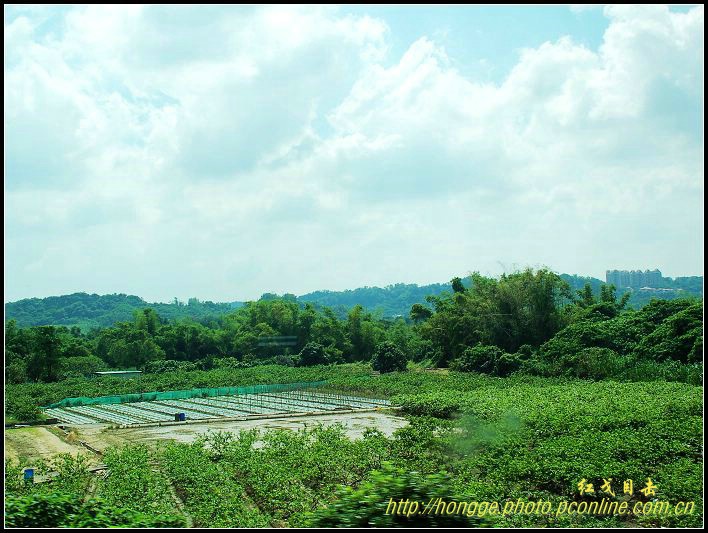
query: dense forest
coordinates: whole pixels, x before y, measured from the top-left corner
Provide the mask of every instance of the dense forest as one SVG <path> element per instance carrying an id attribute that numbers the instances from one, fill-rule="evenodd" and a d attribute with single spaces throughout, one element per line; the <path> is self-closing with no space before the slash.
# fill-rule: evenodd
<path id="1" fill-rule="evenodd" d="M 191 298 L 186 302 L 179 301 L 176 297 L 172 303 L 149 303 L 140 297 L 121 294 L 102 295 L 81 293 L 43 298 L 33 298 L 7 303 L 5 307 L 6 318 L 14 320 L 20 326 L 58 325 L 79 327 L 84 331 L 97 327 L 111 326 L 117 322 L 132 320 L 134 312 L 148 307 L 155 310 L 161 318 L 168 320 L 188 318 L 197 321 L 206 321 L 216 318 L 244 305 L 244 302 L 217 303 Z M 340 318 L 345 318 L 351 308 L 359 304 L 366 310 L 384 318 L 407 317 L 410 309 L 414 304 L 429 305 L 426 298 L 452 290 L 451 283 L 422 285 L 398 283 L 384 287 L 366 287 L 342 291 L 316 291 L 298 297 L 288 294 L 281 296 L 270 293 L 263 294 L 261 300 L 284 298 L 297 300 L 302 308 L 308 303 L 319 309 L 328 307 Z M 628 306 L 637 309 L 654 299 L 677 299 L 689 297 L 702 297 L 703 276 L 663 279 L 661 290 L 640 290 L 627 288 L 618 290 L 619 297 L 629 291 Z M 580 290 L 588 283 L 597 295 L 605 283 L 596 278 L 562 274 L 560 278 L 568 284 L 572 290 Z M 465 277 L 462 282 L 468 287 L 471 282 L 471 277 Z"/>

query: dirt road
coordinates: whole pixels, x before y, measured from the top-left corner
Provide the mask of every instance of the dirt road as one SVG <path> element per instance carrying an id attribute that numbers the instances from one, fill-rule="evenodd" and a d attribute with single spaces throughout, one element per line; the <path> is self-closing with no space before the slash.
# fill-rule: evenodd
<path id="1" fill-rule="evenodd" d="M 88 454 L 89 452 L 77 443 L 71 443 L 54 433 L 45 426 L 10 429 L 5 429 L 5 457 L 15 460 L 34 459 L 41 458 L 46 459 L 61 453 L 68 453 L 74 455 L 81 453 Z"/>

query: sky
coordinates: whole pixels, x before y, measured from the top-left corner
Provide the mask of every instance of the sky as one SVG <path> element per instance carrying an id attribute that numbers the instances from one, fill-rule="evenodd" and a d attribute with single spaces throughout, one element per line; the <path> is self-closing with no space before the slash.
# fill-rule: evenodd
<path id="1" fill-rule="evenodd" d="M 661 269 L 665 276 L 703 275 L 703 7 L 622 6 L 512 7 L 316 7 L 14 6 L 4 10 L 4 81 L 5 301 L 77 292 L 137 294 L 149 301 L 196 298 L 217 301 L 254 299 L 266 292 L 303 294 L 314 290 L 440 282 L 475 271 L 494 276 L 529 266 L 603 278 L 606 269 Z"/>

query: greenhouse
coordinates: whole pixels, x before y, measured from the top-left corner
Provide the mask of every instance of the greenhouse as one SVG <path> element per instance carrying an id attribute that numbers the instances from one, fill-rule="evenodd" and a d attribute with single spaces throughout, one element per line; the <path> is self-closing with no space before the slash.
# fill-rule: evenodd
<path id="1" fill-rule="evenodd" d="M 327 382 L 305 382 L 299 383 L 260 385 L 248 387 L 230 387 L 158 392 L 89 398 L 68 398 L 44 408 L 45 414 L 63 423 L 80 425 L 87 424 L 115 424 L 124 425 L 195 421 L 206 421 L 212 419 L 239 418 L 247 419 L 259 417 L 322 413 L 350 410 L 359 411 L 390 407 L 388 400 L 355 397 L 321 390 Z"/>

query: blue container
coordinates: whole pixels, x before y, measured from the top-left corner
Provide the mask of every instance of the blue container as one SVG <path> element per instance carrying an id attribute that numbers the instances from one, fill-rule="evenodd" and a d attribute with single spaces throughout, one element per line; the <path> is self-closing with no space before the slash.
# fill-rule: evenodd
<path id="1" fill-rule="evenodd" d="M 28 468 L 24 470 L 24 480 L 27 481 L 33 481 L 34 475 L 34 469 L 30 468 Z"/>
<path id="2" fill-rule="evenodd" d="M 179 413 L 178 416 L 178 420 L 181 421 L 185 421 L 186 419 L 186 414 L 184 413 Z"/>

